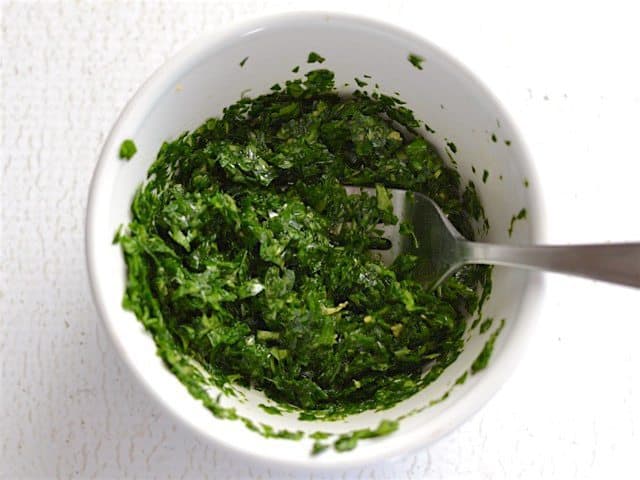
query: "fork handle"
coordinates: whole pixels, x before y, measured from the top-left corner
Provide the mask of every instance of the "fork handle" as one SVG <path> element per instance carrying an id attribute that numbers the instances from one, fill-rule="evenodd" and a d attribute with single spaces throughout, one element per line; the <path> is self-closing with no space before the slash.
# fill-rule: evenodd
<path id="1" fill-rule="evenodd" d="M 534 269 L 538 269 L 574 275 L 640 288 L 640 243 L 628 243 L 593 245 L 559 246 L 519 246 L 488 244 L 476 242 L 461 241 L 466 263 L 475 263 L 522 267 Z"/>

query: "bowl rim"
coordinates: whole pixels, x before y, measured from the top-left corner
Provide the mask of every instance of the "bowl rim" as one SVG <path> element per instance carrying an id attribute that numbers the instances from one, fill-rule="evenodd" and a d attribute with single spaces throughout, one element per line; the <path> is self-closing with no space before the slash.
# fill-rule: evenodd
<path id="1" fill-rule="evenodd" d="M 157 393 L 151 381 L 146 379 L 141 367 L 133 363 L 126 353 L 123 342 L 116 326 L 109 316 L 98 282 L 99 240 L 95 233 L 99 220 L 96 211 L 102 191 L 102 177 L 118 146 L 118 141 L 125 137 L 130 125 L 138 125 L 158 97 L 177 81 L 179 77 L 197 65 L 210 49 L 264 29 L 271 29 L 302 22 L 316 22 L 320 19 L 367 27 L 419 44 L 425 44 L 462 73 L 496 106 L 505 122 L 513 129 L 513 139 L 517 141 L 524 171 L 532 186 L 525 192 L 535 210 L 528 212 L 531 238 L 537 243 L 544 239 L 543 225 L 544 209 L 534 164 L 528 147 L 510 112 L 477 75 L 443 48 L 411 30 L 369 16 L 333 11 L 310 10 L 286 12 L 255 17 L 236 22 L 213 33 L 204 34 L 184 47 L 157 69 L 151 75 L 136 91 L 117 118 L 103 146 L 90 183 L 85 222 L 85 243 L 86 263 L 92 297 L 102 323 L 123 362 L 146 391 L 173 419 L 202 438 L 227 452 L 272 467 L 325 471 L 334 471 L 357 467 L 415 451 L 443 437 L 463 423 L 479 410 L 501 387 L 513 371 L 527 344 L 543 301 L 544 281 L 542 273 L 530 272 L 518 314 L 518 320 L 509 334 L 509 345 L 495 358 L 476 386 L 448 408 L 427 428 L 416 429 L 386 443 L 383 453 L 361 448 L 335 456 L 329 465 L 309 456 L 290 458 L 275 458 L 264 452 L 239 447 L 225 439 L 224 435 L 215 435 L 189 421 Z"/>

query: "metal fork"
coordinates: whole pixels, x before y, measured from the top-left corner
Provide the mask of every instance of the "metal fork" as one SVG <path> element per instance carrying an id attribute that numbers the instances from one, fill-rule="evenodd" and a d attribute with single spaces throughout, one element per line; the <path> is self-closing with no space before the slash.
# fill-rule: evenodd
<path id="1" fill-rule="evenodd" d="M 386 189 L 390 193 L 394 213 L 398 218 L 396 225 L 383 225 L 384 235 L 391 243 L 391 249 L 378 251 L 383 262 L 390 264 L 402 253 L 416 255 L 419 259 L 414 278 L 431 288 L 435 288 L 450 275 L 465 264 L 488 264 L 539 269 L 585 277 L 640 288 L 640 243 L 599 244 L 568 246 L 519 246 L 495 244 L 469 241 L 458 232 L 435 202 L 423 194 L 399 189 Z M 376 188 L 345 186 L 347 193 L 351 195 L 364 192 L 372 196 L 376 195 Z M 416 239 L 400 233 L 400 225 L 404 222 L 412 224 Z"/>

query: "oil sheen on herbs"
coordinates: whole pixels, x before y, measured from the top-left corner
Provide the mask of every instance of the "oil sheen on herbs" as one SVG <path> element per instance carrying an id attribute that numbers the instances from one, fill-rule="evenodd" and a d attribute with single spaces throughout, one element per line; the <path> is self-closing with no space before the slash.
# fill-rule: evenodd
<path id="1" fill-rule="evenodd" d="M 337 95 L 332 71 L 321 69 L 308 72 L 304 78 L 273 86 L 269 95 L 242 99 L 225 109 L 221 118 L 210 119 L 194 131 L 162 145 L 145 184 L 137 190 L 131 207 L 132 221 L 116 238 L 123 250 L 128 270 L 124 306 L 133 312 L 153 336 L 163 361 L 215 415 L 233 417 L 207 396 L 200 384 L 205 379 L 231 391 L 234 384 L 258 389 L 285 408 L 298 410 L 302 419 L 334 419 L 365 410 L 388 408 L 415 393 L 436 378 L 461 352 L 467 317 L 478 309 L 482 287 L 490 278 L 486 267 L 467 266 L 431 293 L 412 279 L 416 258 L 403 255 L 386 267 L 369 250 L 384 243 L 378 224 L 396 222 L 386 186 L 423 192 L 439 204 L 455 226 L 468 238 L 474 238 L 474 221 L 484 217 L 472 182 L 463 189 L 457 172 L 446 166 L 434 148 L 419 133 L 420 124 L 398 98 L 355 90 L 349 97 Z M 342 185 L 377 186 L 377 195 L 347 196 Z M 411 235 L 410 225 L 402 230 Z"/>

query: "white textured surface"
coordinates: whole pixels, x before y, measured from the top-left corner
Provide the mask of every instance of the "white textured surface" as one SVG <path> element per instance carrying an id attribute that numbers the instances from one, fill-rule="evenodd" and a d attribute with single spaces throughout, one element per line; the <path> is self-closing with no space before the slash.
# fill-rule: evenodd
<path id="1" fill-rule="evenodd" d="M 201 3 L 170 3 L 2 2 L 2 108 L 0 182 L 0 477 L 71 477 L 306 478 L 310 475 L 273 471 L 226 456 L 198 440 L 158 409 L 121 364 L 100 328 L 89 294 L 84 264 L 83 227 L 88 184 L 100 147 L 119 111 L 140 83 L 172 53 L 203 32 L 245 16 L 301 7 L 302 2 L 228 1 Z M 526 8 L 494 1 L 471 3 L 405 1 L 341 3 L 345 2 L 305 2 L 304 7 L 341 8 L 368 13 L 413 28 L 451 51 L 481 76 L 514 114 L 533 150 L 546 198 L 549 242 L 640 240 L 639 204 L 640 152 L 637 145 L 640 84 L 638 12 L 625 3 L 607 2 L 607 6 L 571 8 L 540 1 Z M 525 357 L 510 381 L 482 411 L 443 441 L 396 461 L 342 474 L 337 478 L 562 478 L 639 478 L 640 422 L 639 291 L 549 275 L 543 314 Z"/>

